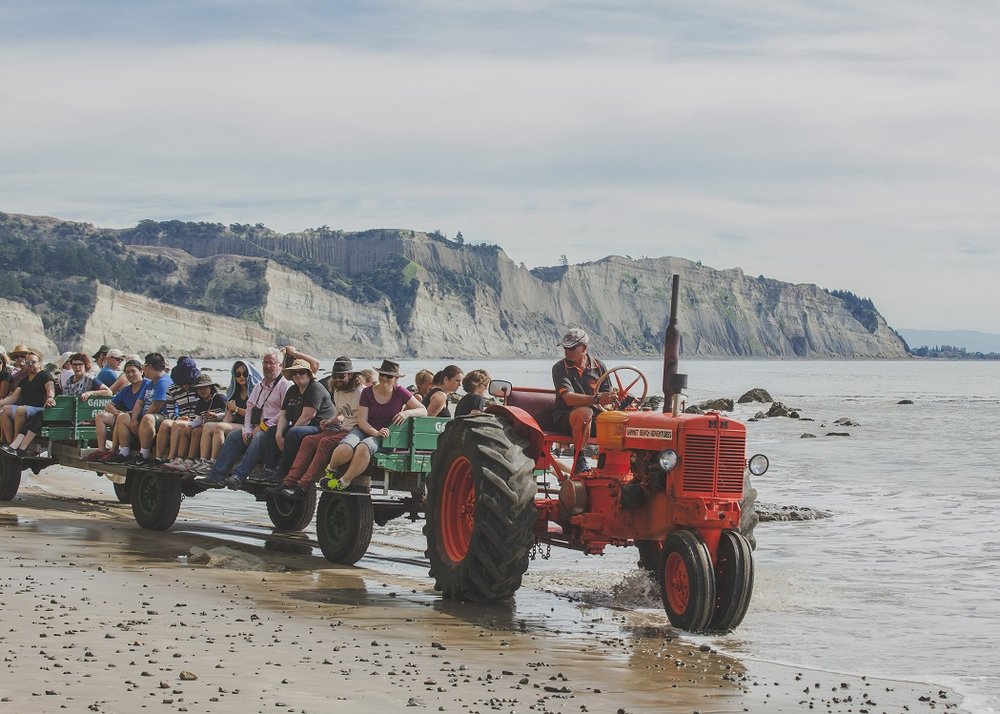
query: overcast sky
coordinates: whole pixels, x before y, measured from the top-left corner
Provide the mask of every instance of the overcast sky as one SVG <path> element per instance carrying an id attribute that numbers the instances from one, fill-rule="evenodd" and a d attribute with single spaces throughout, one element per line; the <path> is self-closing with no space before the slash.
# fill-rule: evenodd
<path id="1" fill-rule="evenodd" d="M 710 0 L 665 2 L 508 0 L 162 1 L 0 0 L 0 209 L 125 228 L 144 218 L 262 223 L 282 232 L 323 225 L 346 230 L 386 227 L 463 233 L 466 241 L 495 243 L 530 267 L 599 259 L 606 255 L 677 256 L 795 283 L 813 283 L 870 297 L 895 328 L 1000 330 L 996 278 L 1000 272 L 1000 5 L 995 2 L 916 0 L 809 2 Z"/>

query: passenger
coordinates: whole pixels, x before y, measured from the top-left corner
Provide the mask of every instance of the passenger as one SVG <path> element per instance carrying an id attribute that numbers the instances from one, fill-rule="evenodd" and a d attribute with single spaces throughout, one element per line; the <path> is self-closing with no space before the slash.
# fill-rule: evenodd
<path id="1" fill-rule="evenodd" d="M 298 452 L 302 439 L 321 431 L 320 423 L 335 416 L 335 409 L 329 392 L 315 380 L 315 376 L 309 363 L 303 359 L 297 359 L 282 371 L 285 378 L 293 380 L 293 386 L 288 388 L 282 406 L 275 435 L 276 443 L 281 454 L 273 479 L 276 484 L 281 482 L 288 473 Z"/>
<path id="2" fill-rule="evenodd" d="M 88 374 L 91 366 L 90 359 L 85 353 L 72 353 L 69 359 L 71 374 L 70 379 L 63 385 L 62 394 L 72 396 L 78 396 L 81 401 L 85 401 L 94 396 L 101 395 L 111 396 L 112 392 L 107 386 L 99 382 L 93 377 Z"/>
<path id="3" fill-rule="evenodd" d="M 412 391 L 421 401 L 426 406 L 425 396 L 432 390 L 434 379 L 434 373 L 426 369 L 421 369 L 416 374 L 414 378 L 414 383 Z"/>
<path id="4" fill-rule="evenodd" d="M 143 367 L 144 376 L 150 381 L 150 385 L 143 394 L 143 399 L 135 402 L 129 421 L 121 420 L 121 426 L 139 438 L 139 453 L 131 455 L 131 438 L 123 432 L 119 439 L 119 452 L 107 460 L 108 463 L 126 463 L 131 466 L 144 467 L 151 465 L 153 457 L 151 452 L 159 425 L 166 419 L 167 390 L 174 384 L 167 371 L 166 362 L 161 353 L 150 353 L 145 356 Z"/>
<path id="5" fill-rule="evenodd" d="M 309 367 L 314 375 L 320 370 L 320 362 L 316 358 L 304 353 L 299 352 L 294 346 L 286 346 L 279 349 L 283 356 L 282 361 L 282 369 L 289 367 L 297 360 L 304 360 L 309 363 Z"/>
<path id="6" fill-rule="evenodd" d="M 1 400 L 10 394 L 27 374 L 23 367 L 28 354 L 28 348 L 22 344 L 17 344 L 9 354 L 8 367 L 11 372 L 11 376 L 8 394 L 0 398 Z M 0 431 L 3 443 L 10 443 L 23 421 L 23 413 L 17 417 L 18 410 L 16 405 L 0 406 Z"/>
<path id="7" fill-rule="evenodd" d="M 588 353 L 589 337 L 583 329 L 573 328 L 565 333 L 559 343 L 564 350 L 564 358 L 553 365 L 552 376 L 557 395 L 553 415 L 553 422 L 558 432 L 572 435 L 575 457 L 572 474 L 586 469 L 586 461 L 583 451 L 586 441 L 596 425 L 593 419 L 595 413 L 603 411 L 605 406 L 613 403 L 614 395 L 611 391 L 610 380 L 603 383 L 600 393 L 593 393 L 598 380 L 607 370 L 602 362 Z"/>
<path id="8" fill-rule="evenodd" d="M 93 361 L 94 377 L 105 366 L 106 356 L 110 350 L 109 346 L 105 344 L 102 344 L 92 357 Z"/>
<path id="9" fill-rule="evenodd" d="M 74 353 L 71 351 L 65 351 L 53 363 L 49 363 L 44 366 L 44 369 L 51 372 L 56 382 L 56 394 L 59 395 L 63 394 L 69 381 L 73 377 L 73 372 L 70 363 L 70 359 Z M 56 369 L 50 369 L 54 365 Z"/>
<path id="10" fill-rule="evenodd" d="M 221 387 L 205 374 L 200 374 L 190 385 L 189 390 L 198 397 L 194 405 L 194 418 L 185 422 L 177 421 L 171 435 L 170 451 L 175 455 L 174 459 L 164 464 L 164 468 L 182 472 L 190 470 L 199 458 L 202 429 L 206 423 L 221 422 L 226 412 L 226 402 L 224 396 L 220 393 Z"/>
<path id="11" fill-rule="evenodd" d="M 428 416 L 451 418 L 451 413 L 449 407 L 450 396 L 455 393 L 462 382 L 463 374 L 462 369 L 455 365 L 449 365 L 434 375 L 432 387 L 424 397 L 423 402 L 426 407 Z"/>
<path id="12" fill-rule="evenodd" d="M 44 408 L 55 406 L 55 387 L 52 375 L 41 369 L 41 354 L 32 348 L 25 358 L 23 371 L 25 375 L 13 392 L 0 401 L 0 405 L 17 405 L 12 430 L 15 434 L 11 442 L 0 447 L 6 453 L 22 457 L 27 455 L 27 450 L 41 428 Z M 3 415 L 5 420 L 10 417 Z"/>
<path id="13" fill-rule="evenodd" d="M 125 359 L 124 353 L 118 349 L 109 349 L 105 356 L 103 365 L 96 375 L 96 379 L 110 388 L 113 393 L 116 393 L 126 385 L 128 381 L 120 370 L 121 366 Z"/>
<path id="14" fill-rule="evenodd" d="M 389 435 L 388 426 L 402 424 L 407 418 L 426 415 L 426 409 L 417 397 L 396 382 L 401 376 L 398 363 L 386 359 L 376 370 L 378 374 L 378 384 L 365 388 L 360 397 L 358 411 L 358 424 L 343 439 L 334 451 L 330 464 L 330 472 L 327 487 L 336 490 L 346 490 L 367 468 L 373 455 L 378 452 L 383 438 Z M 347 464 L 347 469 L 341 477 L 333 476 L 333 470 Z"/>
<path id="15" fill-rule="evenodd" d="M 291 468 L 280 484 L 267 490 L 272 495 L 280 494 L 290 498 L 305 498 L 309 491 L 324 472 L 336 447 L 347 433 L 356 426 L 358 407 L 361 394 L 365 387 L 361 374 L 353 371 L 353 363 L 349 357 L 343 356 L 336 359 L 329 379 L 333 387 L 333 398 L 336 414 L 331 418 L 320 423 L 322 431 L 303 439 Z"/>
<path id="16" fill-rule="evenodd" d="M 120 431 L 116 426 L 116 422 L 120 419 L 130 420 L 132 410 L 137 401 L 142 401 L 143 393 L 150 385 L 150 381 L 142 376 L 142 364 L 134 359 L 125 363 L 124 374 L 128 382 L 126 388 L 118 391 L 109 403 L 105 405 L 104 411 L 95 415 L 96 436 L 97 450 L 86 457 L 87 461 L 104 461 L 118 452 Z M 107 449 L 106 431 L 109 425 L 112 429 L 112 441 L 111 448 Z"/>
<path id="17" fill-rule="evenodd" d="M 0 401 L 10 393 L 11 385 L 10 385 L 13 374 L 9 366 L 8 356 L 4 353 L 0 353 Z"/>
<path id="18" fill-rule="evenodd" d="M 361 370 L 360 374 L 362 378 L 363 386 L 367 387 L 375 385 L 377 382 L 377 372 L 372 368 L 366 368 Z"/>
<path id="19" fill-rule="evenodd" d="M 195 405 L 199 397 L 190 386 L 202 374 L 193 358 L 182 355 L 170 373 L 174 385 L 167 391 L 167 403 L 165 409 L 167 417 L 158 427 L 154 452 L 154 466 L 171 461 L 178 456 L 174 448 L 178 442 L 173 437 L 174 429 L 185 429 L 196 416 Z"/>
<path id="20" fill-rule="evenodd" d="M 274 349 L 265 354 L 263 360 L 263 377 L 250 394 L 247 411 L 242 429 L 228 434 L 216 461 L 208 474 L 195 480 L 208 487 L 220 487 L 224 484 L 234 490 L 239 490 L 251 471 L 261 460 L 265 460 L 265 468 L 274 466 L 277 461 L 277 448 L 275 444 L 274 433 L 285 395 L 290 383 L 281 373 L 281 351 Z M 231 468 L 233 473 L 227 478 Z"/>
<path id="21" fill-rule="evenodd" d="M 463 388 L 466 393 L 461 399 L 456 407 L 455 416 L 475 416 L 485 413 L 486 402 L 485 397 L 491 378 L 485 370 L 479 369 L 469 372 L 464 378 L 462 384 Z"/>
<path id="22" fill-rule="evenodd" d="M 215 463 L 227 435 L 232 431 L 241 429 L 245 419 L 249 397 L 262 377 L 255 367 L 244 361 L 236 361 L 231 368 L 231 381 L 225 397 L 226 401 L 226 410 L 222 421 L 207 421 L 202 430 L 200 449 L 200 461 L 189 470 L 198 474 L 207 474 Z"/>

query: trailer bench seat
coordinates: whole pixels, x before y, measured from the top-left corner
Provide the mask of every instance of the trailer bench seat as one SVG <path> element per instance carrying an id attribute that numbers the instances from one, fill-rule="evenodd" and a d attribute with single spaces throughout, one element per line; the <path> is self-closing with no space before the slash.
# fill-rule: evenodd
<path id="1" fill-rule="evenodd" d="M 104 410 L 104 406 L 110 401 L 111 397 L 94 397 L 82 402 L 78 397 L 66 395 L 55 396 L 56 406 L 44 408 L 43 417 L 43 425 L 39 436 L 53 441 L 64 442 L 74 442 L 82 449 L 96 441 L 95 415 Z"/>
<path id="2" fill-rule="evenodd" d="M 431 454 L 437 447 L 438 438 L 449 419 L 438 417 L 416 417 L 405 420 L 402 425 L 389 426 L 389 436 L 383 439 L 381 449 L 375 456 L 374 460 L 377 466 L 393 472 L 405 472 L 428 473 L 430 469 Z"/>

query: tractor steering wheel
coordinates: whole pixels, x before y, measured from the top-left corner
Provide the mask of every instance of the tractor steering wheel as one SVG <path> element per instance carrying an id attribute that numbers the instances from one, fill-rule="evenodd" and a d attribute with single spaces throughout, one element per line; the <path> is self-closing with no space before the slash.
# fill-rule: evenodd
<path id="1" fill-rule="evenodd" d="M 645 401 L 648 391 L 648 382 L 646 376 L 637 368 L 629 366 L 619 366 L 606 371 L 599 379 L 594 388 L 594 394 L 600 393 L 600 387 L 614 375 L 615 386 L 611 390 L 616 396 L 616 403 L 625 405 L 617 408 L 634 410 Z M 618 373 L 624 371 L 634 372 L 636 376 L 627 386 L 623 386 L 623 382 Z M 641 396 L 637 397 L 630 394 L 630 390 L 641 381 L 642 385 Z"/>

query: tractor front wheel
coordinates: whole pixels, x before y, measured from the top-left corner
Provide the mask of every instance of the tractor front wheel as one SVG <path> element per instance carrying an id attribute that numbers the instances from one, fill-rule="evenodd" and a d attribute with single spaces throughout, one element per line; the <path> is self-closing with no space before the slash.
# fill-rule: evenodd
<path id="1" fill-rule="evenodd" d="M 704 632 L 713 614 L 715 603 L 715 579 L 709 552 L 703 540 L 692 530 L 679 530 L 670 534 L 664 543 L 659 576 L 663 603 L 670 622 L 676 627 L 693 632 Z"/>
<path id="2" fill-rule="evenodd" d="M 324 557 L 331 562 L 352 565 L 362 558 L 367 551 L 372 539 L 374 519 L 373 505 L 370 496 L 324 492 L 320 497 L 316 524 L 317 538 Z"/>
<path id="3" fill-rule="evenodd" d="M 735 531 L 724 531 L 721 536 L 715 565 L 716 601 L 715 609 L 707 629 L 714 633 L 723 634 L 732 630 L 740 624 L 748 609 L 753 589 L 754 567 L 750 543 L 745 537 Z"/>
<path id="4" fill-rule="evenodd" d="M 481 602 L 509 597 L 520 587 L 522 577 L 528 566 L 529 552 L 534 541 L 533 528 L 537 515 L 534 499 L 537 489 L 533 471 L 534 462 L 524 454 L 525 444 L 515 433 L 511 425 L 492 416 L 477 416 L 450 421 L 439 439 L 428 480 L 425 534 L 431 575 L 435 581 L 435 588 L 451 599 Z"/>
<path id="5" fill-rule="evenodd" d="M 659 574 L 662 557 L 663 545 L 663 541 L 649 540 L 636 540 L 635 544 L 639 554 L 639 560 L 637 565 L 641 570 L 645 571 L 654 582 L 659 582 Z"/>

